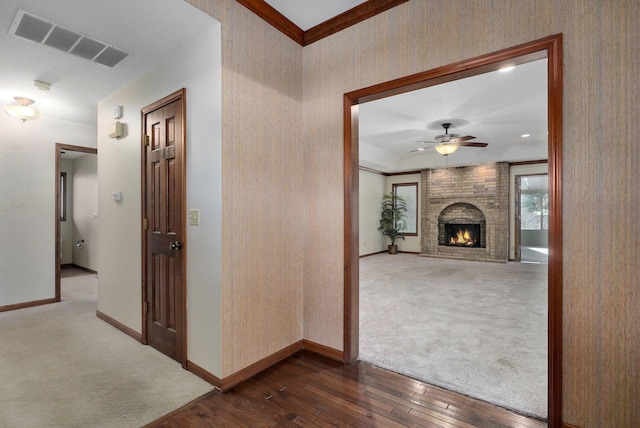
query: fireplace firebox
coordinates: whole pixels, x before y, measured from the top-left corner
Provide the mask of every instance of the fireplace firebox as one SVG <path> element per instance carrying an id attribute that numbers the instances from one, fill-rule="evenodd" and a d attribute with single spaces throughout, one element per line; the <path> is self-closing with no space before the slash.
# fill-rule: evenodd
<path id="1" fill-rule="evenodd" d="M 462 224 L 446 223 L 445 225 L 444 241 L 441 245 L 464 247 L 481 247 L 481 224 Z"/>

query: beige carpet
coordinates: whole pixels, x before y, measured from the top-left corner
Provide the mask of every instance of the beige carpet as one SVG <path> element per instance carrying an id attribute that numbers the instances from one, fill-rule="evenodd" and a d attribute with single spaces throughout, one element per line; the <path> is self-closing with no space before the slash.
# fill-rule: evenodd
<path id="1" fill-rule="evenodd" d="M 48 305 L 0 313 L 0 426 L 4 428 L 73 427 L 140 427 L 176 409 L 211 390 L 212 386 L 182 368 L 178 363 L 149 347 L 143 345 L 97 318 L 96 313 L 97 280 L 94 274 L 81 274 L 62 279 L 62 302 Z"/>
<path id="2" fill-rule="evenodd" d="M 405 375 L 529 415 L 544 419 L 547 413 L 547 265 L 526 263 L 486 263 L 430 258 L 407 254 L 380 254 L 360 259 L 360 359 Z"/>

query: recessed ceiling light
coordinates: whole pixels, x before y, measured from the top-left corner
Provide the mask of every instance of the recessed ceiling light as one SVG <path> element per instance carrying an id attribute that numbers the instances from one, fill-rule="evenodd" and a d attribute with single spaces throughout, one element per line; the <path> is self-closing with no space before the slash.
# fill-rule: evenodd
<path id="1" fill-rule="evenodd" d="M 530 134 L 523 134 L 522 133 L 521 138 L 525 138 L 530 137 Z"/>
<path id="2" fill-rule="evenodd" d="M 507 72 L 511 71 L 517 67 L 514 66 L 505 66 L 507 67 L 503 67 L 498 70 L 500 72 Z"/>

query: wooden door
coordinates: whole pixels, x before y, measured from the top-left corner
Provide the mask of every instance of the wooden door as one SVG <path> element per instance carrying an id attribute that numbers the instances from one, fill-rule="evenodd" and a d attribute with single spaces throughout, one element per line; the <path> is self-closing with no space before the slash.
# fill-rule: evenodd
<path id="1" fill-rule="evenodd" d="M 185 196 L 184 95 L 182 91 L 143 109 L 144 144 L 144 209 L 145 285 L 143 291 L 143 311 L 145 315 L 146 331 L 146 343 L 186 366 L 186 294 L 184 273 L 185 267 L 184 237 L 185 207 L 184 200 Z"/>

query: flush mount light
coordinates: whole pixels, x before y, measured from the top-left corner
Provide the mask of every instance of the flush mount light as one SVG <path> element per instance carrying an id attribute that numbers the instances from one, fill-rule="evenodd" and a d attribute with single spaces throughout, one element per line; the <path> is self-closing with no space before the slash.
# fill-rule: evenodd
<path id="1" fill-rule="evenodd" d="M 522 133 L 521 138 L 526 138 L 530 137 L 530 134 L 523 134 Z"/>
<path id="2" fill-rule="evenodd" d="M 458 145 L 453 143 L 446 143 L 444 144 L 439 144 L 435 146 L 434 147 L 437 152 L 444 156 L 447 156 L 453 153 L 458 149 Z"/>
<path id="3" fill-rule="evenodd" d="M 14 100 L 19 104 L 10 104 L 5 106 L 6 111 L 13 116 L 18 118 L 24 122 L 27 120 L 37 118 L 39 115 L 38 111 L 33 107 L 31 106 L 35 101 L 31 99 L 24 97 L 14 97 Z"/>

